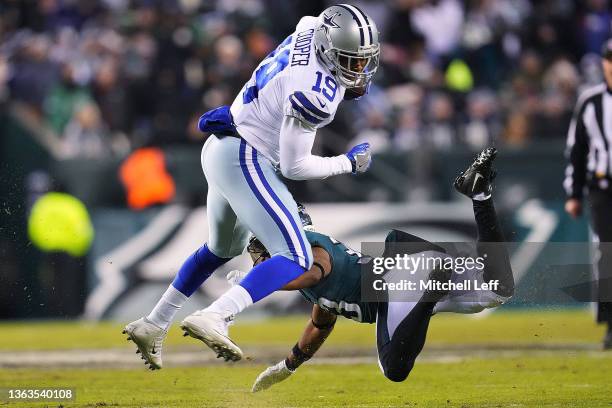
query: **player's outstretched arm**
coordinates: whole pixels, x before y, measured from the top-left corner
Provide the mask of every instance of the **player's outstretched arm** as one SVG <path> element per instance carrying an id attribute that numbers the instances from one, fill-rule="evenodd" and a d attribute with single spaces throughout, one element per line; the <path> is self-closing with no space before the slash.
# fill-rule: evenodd
<path id="1" fill-rule="evenodd" d="M 311 358 L 321 346 L 332 331 L 336 321 L 335 315 L 322 309 L 318 305 L 314 305 L 311 319 L 305 329 L 300 339 L 293 348 L 288 357 L 275 365 L 268 368 L 258 375 L 252 388 L 252 392 L 256 392 L 267 389 L 273 385 L 284 380 L 293 374 L 300 365 Z"/>

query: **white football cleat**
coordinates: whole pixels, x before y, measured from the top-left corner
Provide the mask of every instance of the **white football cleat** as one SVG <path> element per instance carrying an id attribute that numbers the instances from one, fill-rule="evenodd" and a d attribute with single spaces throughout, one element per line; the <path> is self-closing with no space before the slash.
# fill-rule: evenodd
<path id="1" fill-rule="evenodd" d="M 154 370 L 162 368 L 162 344 L 168 332 L 160 328 L 143 317 L 125 326 L 123 333 L 128 335 L 128 339 L 134 342 L 138 349 L 135 353 L 141 354 L 141 358 L 145 361 L 145 365 L 149 365 L 149 369 Z"/>
<path id="2" fill-rule="evenodd" d="M 228 336 L 228 327 L 233 320 L 233 315 L 226 317 L 218 313 L 204 310 L 199 310 L 188 316 L 181 322 L 180 327 L 185 331 L 184 336 L 190 336 L 202 341 L 216 353 L 218 358 L 223 358 L 227 361 L 238 361 L 244 356 L 241 350 Z"/>

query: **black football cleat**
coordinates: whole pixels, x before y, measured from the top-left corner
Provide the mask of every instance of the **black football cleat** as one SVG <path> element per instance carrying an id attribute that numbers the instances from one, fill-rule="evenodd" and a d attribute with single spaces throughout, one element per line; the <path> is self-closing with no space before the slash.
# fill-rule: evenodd
<path id="1" fill-rule="evenodd" d="M 472 199 L 486 199 L 491 195 L 492 189 L 492 182 L 496 174 L 492 168 L 492 164 L 497 154 L 496 148 L 487 148 L 478 155 L 470 166 L 455 179 L 453 186 L 459 193 L 463 194 Z"/>

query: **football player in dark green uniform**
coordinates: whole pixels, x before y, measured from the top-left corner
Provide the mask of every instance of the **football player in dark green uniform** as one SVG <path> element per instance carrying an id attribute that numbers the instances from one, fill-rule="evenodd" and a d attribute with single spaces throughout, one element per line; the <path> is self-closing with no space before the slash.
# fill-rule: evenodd
<path id="1" fill-rule="evenodd" d="M 371 261 L 372 257 L 366 257 L 328 236 L 312 231 L 307 231 L 306 236 L 312 247 L 314 262 L 311 269 L 285 286 L 283 290 L 299 290 L 304 297 L 314 304 L 310 320 L 302 335 L 287 358 L 268 368 L 258 376 L 253 386 L 253 392 L 263 390 L 289 377 L 304 362 L 311 358 L 332 331 L 338 315 L 365 323 L 376 323 L 378 358 L 380 368 L 388 379 L 398 382 L 406 379 L 424 345 L 430 317 L 437 312 L 476 313 L 485 309 L 499 306 L 510 298 L 514 291 L 514 281 L 508 255 L 503 245 L 489 245 L 483 270 L 458 273 L 434 269 L 430 271 L 429 279 L 445 280 L 476 280 L 480 282 L 498 281 L 498 285 L 493 290 L 481 290 L 453 297 L 445 290 L 424 290 L 420 298 L 413 301 L 393 301 L 363 302 L 362 297 L 362 266 Z M 454 187 L 461 193 L 472 199 L 478 234 L 478 250 L 480 254 L 485 243 L 502 243 L 504 240 L 491 197 L 493 176 L 492 163 L 496 155 L 496 149 L 490 148 L 480 153 L 468 169 L 455 180 Z M 436 252 L 438 247 L 419 238 L 394 229 L 387 236 L 386 243 L 408 242 L 425 244 L 424 250 Z M 264 246 L 254 237 L 249 244 L 248 250 L 256 264 L 265 260 L 269 256 Z M 242 277 L 241 272 L 233 271 L 227 277 L 236 284 Z M 305 211 L 301 211 L 304 225 L 312 224 Z"/>

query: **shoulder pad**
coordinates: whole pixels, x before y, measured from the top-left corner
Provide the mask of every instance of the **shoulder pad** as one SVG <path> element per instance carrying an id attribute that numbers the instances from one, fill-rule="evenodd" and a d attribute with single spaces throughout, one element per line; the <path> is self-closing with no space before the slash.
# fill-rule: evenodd
<path id="1" fill-rule="evenodd" d="M 330 103 L 325 101 L 318 95 L 312 92 L 306 91 L 296 91 L 289 96 L 289 101 L 287 115 L 292 116 L 298 119 L 303 123 L 311 127 L 316 127 L 330 117 Z"/>

